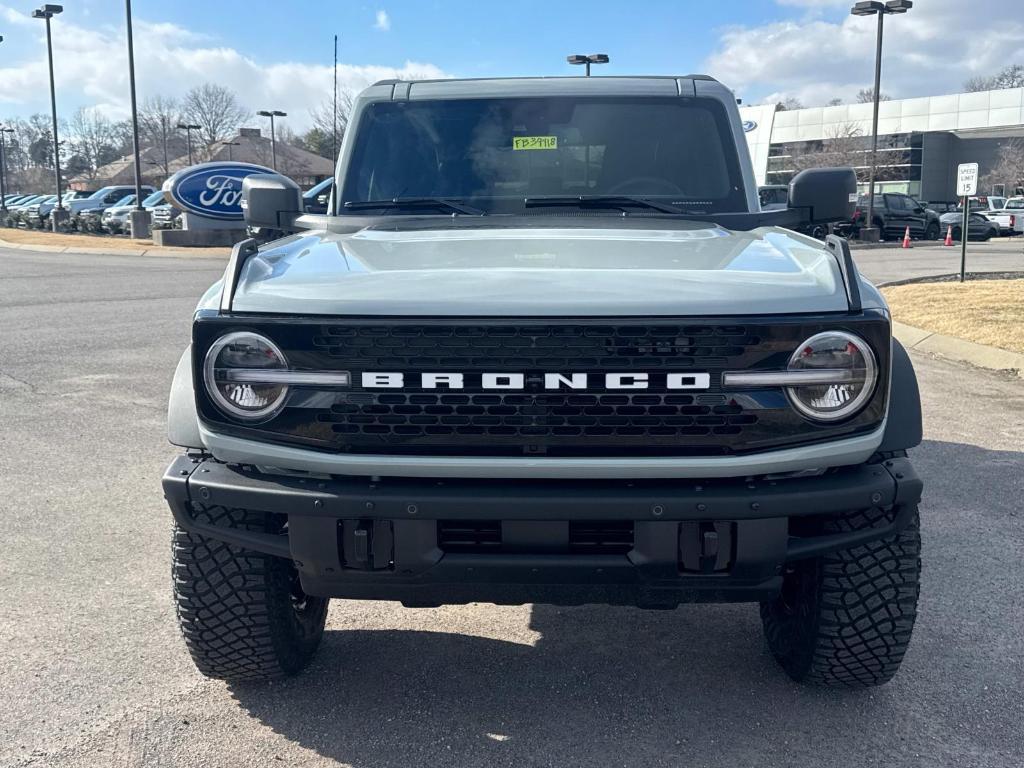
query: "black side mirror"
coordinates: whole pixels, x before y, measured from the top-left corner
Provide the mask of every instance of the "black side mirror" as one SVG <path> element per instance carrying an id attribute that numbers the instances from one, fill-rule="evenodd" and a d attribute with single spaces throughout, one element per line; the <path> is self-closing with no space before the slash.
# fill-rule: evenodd
<path id="1" fill-rule="evenodd" d="M 806 222 L 827 223 L 850 220 L 854 213 L 858 197 L 856 174 L 852 168 L 817 168 L 804 170 L 795 176 L 789 187 L 789 208 L 800 209 L 802 217 Z"/>
<path id="2" fill-rule="evenodd" d="M 294 219 L 302 213 L 301 190 L 295 182 L 288 178 L 279 174 L 251 174 L 242 180 L 242 197 L 241 206 L 247 226 L 281 230 L 291 230 Z"/>

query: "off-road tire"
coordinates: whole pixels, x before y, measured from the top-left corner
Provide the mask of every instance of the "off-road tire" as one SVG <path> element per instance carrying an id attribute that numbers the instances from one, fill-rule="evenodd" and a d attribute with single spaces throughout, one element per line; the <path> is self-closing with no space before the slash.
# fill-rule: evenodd
<path id="1" fill-rule="evenodd" d="M 909 524 L 895 535 L 846 550 L 793 564 L 785 573 L 782 593 L 774 600 L 762 602 L 760 612 L 769 649 L 785 671 L 796 681 L 838 687 L 863 688 L 887 683 L 898 670 L 908 646 L 916 618 L 921 566 L 921 543 L 918 511 L 915 507 Z M 894 515 L 877 509 L 851 514 L 822 524 L 820 533 L 837 533 L 887 525 Z"/>
<path id="2" fill-rule="evenodd" d="M 243 549 L 183 530 L 176 524 L 173 534 L 173 578 L 178 620 L 187 647 L 199 671 L 209 677 L 238 681 L 271 679 L 296 674 L 308 664 L 317 649 L 324 629 L 329 599 L 303 595 L 292 561 Z M 268 533 L 281 533 L 285 518 L 262 512 L 213 506 L 196 508 L 192 511 L 197 522 Z"/>
<path id="3" fill-rule="evenodd" d="M 939 225 L 933 222 L 927 228 L 925 232 L 924 239 L 927 240 L 938 240 L 940 236 L 940 230 Z"/>

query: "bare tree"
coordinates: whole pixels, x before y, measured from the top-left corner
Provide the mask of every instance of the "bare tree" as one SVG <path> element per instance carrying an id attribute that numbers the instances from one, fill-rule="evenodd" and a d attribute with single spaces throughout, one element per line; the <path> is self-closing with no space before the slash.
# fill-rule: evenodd
<path id="1" fill-rule="evenodd" d="M 332 159 L 341 143 L 348 126 L 356 95 L 351 91 L 339 89 L 337 95 L 337 119 L 335 123 L 334 108 L 334 100 L 329 98 L 310 111 L 310 116 L 313 122 L 313 127 L 307 134 L 308 138 L 317 145 L 315 149 L 307 144 L 305 148 Z"/>
<path id="2" fill-rule="evenodd" d="M 175 99 L 158 95 L 149 98 L 140 106 L 139 115 L 140 139 L 145 146 L 155 147 L 156 151 L 150 154 L 165 175 L 170 174 L 169 165 L 171 161 L 185 154 L 187 148 L 185 140 L 181 137 L 176 127 L 182 119 L 181 106 Z"/>
<path id="3" fill-rule="evenodd" d="M 802 109 L 804 105 L 802 103 L 797 97 L 787 97 L 776 104 L 776 111 L 785 111 Z"/>
<path id="4" fill-rule="evenodd" d="M 859 103 L 873 103 L 874 99 L 874 88 L 873 87 L 862 89 L 857 93 L 856 100 Z M 884 93 L 880 93 L 879 97 L 879 101 L 890 101 L 891 97 Z"/>
<path id="5" fill-rule="evenodd" d="M 240 104 L 235 93 L 226 87 L 211 83 L 207 83 L 191 89 L 184 98 L 181 109 L 189 121 L 200 126 L 200 137 L 207 147 L 217 141 L 230 138 L 251 113 Z"/>
<path id="6" fill-rule="evenodd" d="M 981 186 L 986 189 L 990 189 L 996 185 L 1004 185 L 1005 189 L 1015 192 L 1018 187 L 1024 185 L 1024 139 L 1018 138 L 1012 138 L 1003 142 L 998 152 L 995 164 L 981 179 Z"/>
<path id="7" fill-rule="evenodd" d="M 833 107 L 842 105 L 844 102 L 842 98 L 834 98 L 829 100 L 826 104 L 826 106 Z"/>
<path id="8" fill-rule="evenodd" d="M 990 77 L 972 77 L 963 84 L 966 92 L 973 92 L 1024 87 L 1024 64 L 1013 64 L 1006 67 L 998 73 Z"/>
<path id="9" fill-rule="evenodd" d="M 82 107 L 76 111 L 69 124 L 69 140 L 71 153 L 78 158 L 77 166 L 82 174 L 90 180 L 96 178 L 97 169 L 119 157 L 123 148 L 124 135 L 118 125 L 112 122 L 97 110 Z"/>

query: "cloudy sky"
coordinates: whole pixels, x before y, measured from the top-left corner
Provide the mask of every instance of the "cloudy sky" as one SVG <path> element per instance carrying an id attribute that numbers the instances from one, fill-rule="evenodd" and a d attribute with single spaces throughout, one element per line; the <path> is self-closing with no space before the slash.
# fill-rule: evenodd
<path id="1" fill-rule="evenodd" d="M 700 4 L 686 0 L 591 0 L 587 4 L 528 0 L 382 0 L 378 3 L 338 0 L 134 0 L 139 95 L 180 95 L 194 85 L 213 80 L 233 88 L 250 109 L 283 108 L 295 130 L 309 125 L 308 112 L 330 94 L 333 35 L 338 33 L 341 83 L 354 89 L 385 77 L 560 75 L 579 73 L 563 62 L 567 52 L 608 52 L 613 62 L 600 70 L 606 74 L 682 74 L 702 71 L 721 79 L 749 104 L 794 96 L 809 105 L 852 96 L 871 82 L 875 22 L 848 16 L 851 0 L 735 0 Z M 883 91 L 897 97 L 957 92 L 968 76 L 991 74 L 1010 62 L 1024 62 L 1024 17 L 1019 0 L 918 0 L 909 15 L 888 18 Z M 59 112 L 68 116 L 79 106 L 97 106 L 113 117 L 125 117 L 128 103 L 123 5 L 119 0 L 65 0 L 66 11 L 53 22 Z M 0 0 L 0 117 L 49 112 L 43 23 L 28 16 L 38 1 Z"/>

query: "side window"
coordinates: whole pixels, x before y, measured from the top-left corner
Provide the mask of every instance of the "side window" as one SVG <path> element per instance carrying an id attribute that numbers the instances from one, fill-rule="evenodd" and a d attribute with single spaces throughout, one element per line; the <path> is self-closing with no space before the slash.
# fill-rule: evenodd
<path id="1" fill-rule="evenodd" d="M 109 192 L 103 199 L 103 202 L 109 204 L 115 203 L 121 199 L 125 194 L 119 191 Z"/>
<path id="2" fill-rule="evenodd" d="M 894 194 L 887 194 L 885 197 L 887 209 L 893 212 L 899 213 L 905 210 L 902 197 Z"/>

